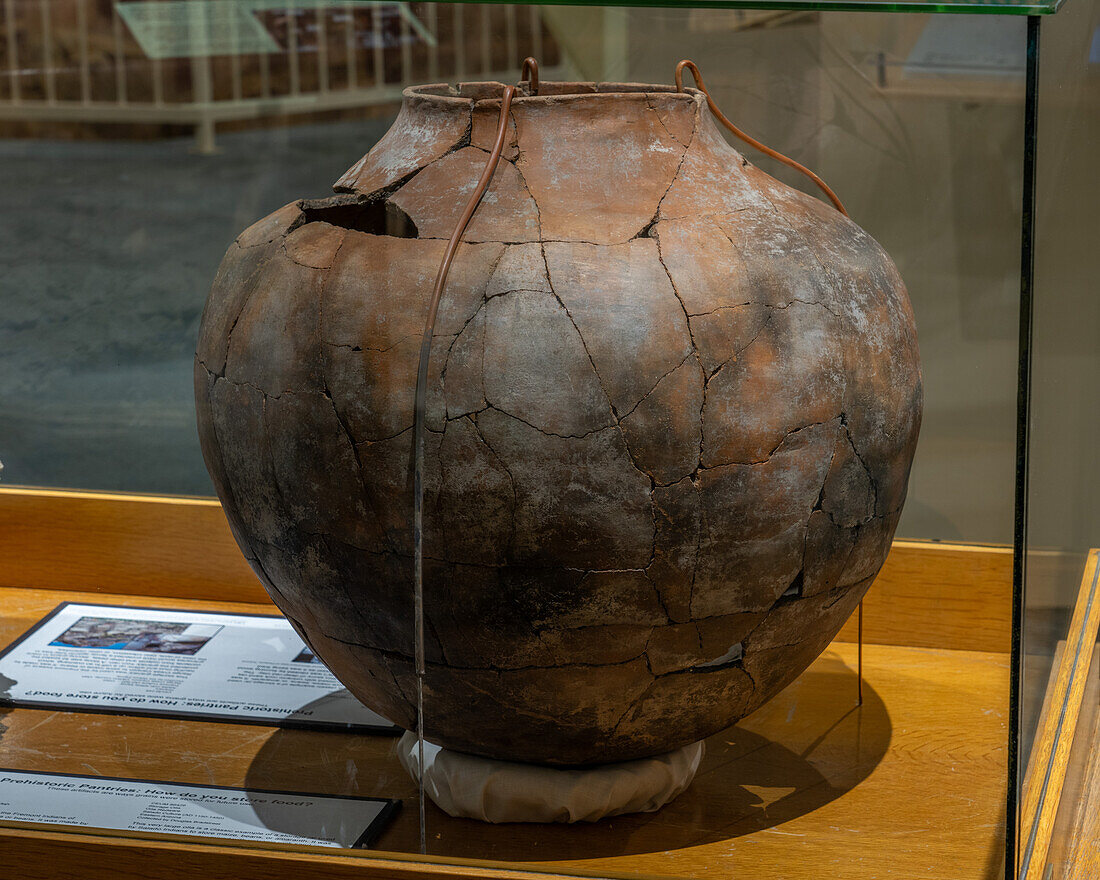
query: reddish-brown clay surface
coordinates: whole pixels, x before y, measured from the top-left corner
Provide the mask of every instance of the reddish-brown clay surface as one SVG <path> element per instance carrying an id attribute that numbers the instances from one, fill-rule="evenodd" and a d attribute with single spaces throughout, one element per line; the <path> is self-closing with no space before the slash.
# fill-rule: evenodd
<path id="1" fill-rule="evenodd" d="M 425 487 L 426 736 L 446 746 L 493 757 L 563 764 L 607 762 L 667 751 L 734 723 L 796 677 L 833 638 L 884 562 L 903 502 L 921 415 L 921 378 L 912 312 L 896 268 L 874 240 L 829 205 L 788 187 L 753 167 L 721 138 L 699 92 L 638 85 L 545 83 L 540 98 L 521 94 L 512 105 L 503 159 L 458 252 L 438 317 L 431 359 Z M 414 727 L 411 459 L 418 345 L 445 240 L 484 166 L 499 107 L 499 83 L 412 89 L 390 133 L 336 184 L 336 198 L 291 204 L 246 230 L 227 252 L 204 313 L 195 371 L 199 431 L 206 460 L 240 546 L 273 597 L 314 650 L 361 700 L 405 727 Z"/>

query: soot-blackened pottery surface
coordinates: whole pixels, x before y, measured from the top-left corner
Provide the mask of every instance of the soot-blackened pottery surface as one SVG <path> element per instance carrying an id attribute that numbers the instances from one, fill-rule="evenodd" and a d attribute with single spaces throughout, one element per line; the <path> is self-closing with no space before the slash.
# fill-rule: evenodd
<path id="1" fill-rule="evenodd" d="M 425 486 L 426 736 L 444 746 L 498 758 L 562 764 L 602 763 L 668 751 L 736 722 L 796 677 L 828 644 L 856 606 L 884 562 L 904 499 L 922 410 L 920 368 L 911 307 L 895 265 L 872 238 L 830 206 L 780 183 L 750 164 L 719 136 L 701 95 L 654 86 L 545 83 L 539 97 L 519 96 L 512 106 L 505 153 L 454 262 L 432 343 Z M 484 166 L 498 124 L 500 84 L 411 88 L 391 132 L 336 184 L 337 197 L 291 204 L 247 229 L 228 249 L 204 314 L 194 376 L 203 452 L 239 544 L 275 601 L 332 671 L 364 702 L 405 727 L 415 726 L 411 536 L 413 408 L 418 349 L 431 289 L 445 244 Z"/>

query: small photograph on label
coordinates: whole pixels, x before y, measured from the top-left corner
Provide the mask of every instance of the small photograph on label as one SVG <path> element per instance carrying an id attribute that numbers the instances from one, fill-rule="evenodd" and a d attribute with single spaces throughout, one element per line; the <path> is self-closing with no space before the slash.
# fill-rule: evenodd
<path id="1" fill-rule="evenodd" d="M 51 647 L 93 648 L 188 655 L 195 655 L 222 627 L 215 625 L 194 624 L 84 616 L 50 642 Z"/>
<path id="2" fill-rule="evenodd" d="M 314 663 L 323 665 L 321 660 L 313 653 L 309 646 L 305 647 L 294 657 L 292 662 L 310 663 Z"/>

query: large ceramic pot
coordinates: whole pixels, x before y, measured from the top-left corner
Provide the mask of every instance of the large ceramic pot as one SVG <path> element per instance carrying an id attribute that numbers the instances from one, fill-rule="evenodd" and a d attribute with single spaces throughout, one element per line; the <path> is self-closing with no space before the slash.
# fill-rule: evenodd
<path id="1" fill-rule="evenodd" d="M 645 85 L 544 83 L 538 96 L 519 94 L 512 106 L 505 154 L 457 253 L 431 348 L 425 479 L 426 738 L 448 747 L 491 757 L 556 764 L 600 763 L 660 753 L 706 736 L 744 717 L 803 671 L 835 636 L 883 565 L 903 503 L 921 415 L 921 378 L 912 312 L 902 280 L 881 246 L 832 207 L 770 178 L 725 143 L 699 93 Z M 227 252 L 204 312 L 196 362 L 196 397 L 202 450 L 238 542 L 275 602 L 325 663 L 364 703 L 407 728 L 415 725 L 411 514 L 414 392 L 420 336 L 443 248 L 483 167 L 497 126 L 500 84 L 409 88 L 400 115 L 386 136 L 336 184 L 337 197 L 290 204 L 244 231 Z"/>

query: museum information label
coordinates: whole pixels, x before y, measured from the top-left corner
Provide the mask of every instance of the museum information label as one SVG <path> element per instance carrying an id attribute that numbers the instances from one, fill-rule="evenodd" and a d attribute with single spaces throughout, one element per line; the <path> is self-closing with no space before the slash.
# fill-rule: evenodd
<path id="1" fill-rule="evenodd" d="M 29 707 L 259 723 L 293 727 L 350 729 L 394 733 L 394 725 L 358 702 L 311 652 L 284 617 L 231 614 L 64 603 L 0 655 L 0 704 Z"/>
<path id="2" fill-rule="evenodd" d="M 295 793 L 85 776 L 0 770 L 0 822 L 27 822 L 112 830 L 347 848 L 369 846 L 396 808 L 395 801 L 378 798 L 323 796 Z"/>

